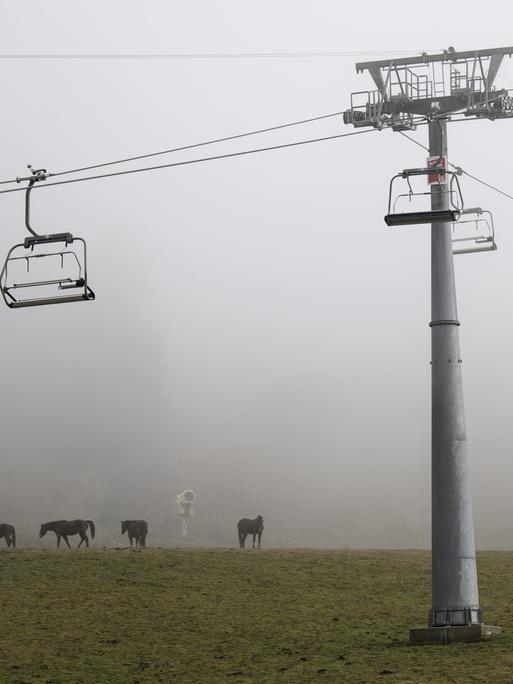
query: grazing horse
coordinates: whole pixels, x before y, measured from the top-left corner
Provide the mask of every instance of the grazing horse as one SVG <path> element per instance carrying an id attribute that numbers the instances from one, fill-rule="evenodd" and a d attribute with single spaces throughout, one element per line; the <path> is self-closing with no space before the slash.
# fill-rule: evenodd
<path id="1" fill-rule="evenodd" d="M 253 519 L 244 518 L 239 521 L 237 525 L 240 548 L 245 548 L 245 541 L 248 534 L 251 534 L 253 538 L 253 543 L 252 547 L 255 548 L 255 538 L 258 534 L 258 548 L 261 548 L 261 538 L 264 528 L 262 515 L 258 515 L 257 518 Z"/>
<path id="2" fill-rule="evenodd" d="M 148 523 L 144 520 L 126 520 L 121 522 L 121 534 L 128 532 L 130 543 L 131 548 L 133 544 L 133 539 L 135 539 L 136 547 L 146 547 L 146 537 L 148 533 Z"/>
<path id="3" fill-rule="evenodd" d="M 87 547 L 89 547 L 89 541 L 86 533 L 89 525 L 91 532 L 91 536 L 94 540 L 95 532 L 94 522 L 90 520 L 79 520 L 70 521 L 62 520 L 45 523 L 41 525 L 39 536 L 41 538 L 49 531 L 54 531 L 57 538 L 57 548 L 60 547 L 61 536 L 62 537 L 69 549 L 70 545 L 68 539 L 69 535 L 79 534 L 81 538 L 78 547 L 85 541 Z"/>
<path id="4" fill-rule="evenodd" d="M 5 538 L 7 545 L 7 547 L 11 547 L 16 548 L 16 538 L 15 529 L 13 525 L 9 524 L 0 524 L 0 538 Z"/>

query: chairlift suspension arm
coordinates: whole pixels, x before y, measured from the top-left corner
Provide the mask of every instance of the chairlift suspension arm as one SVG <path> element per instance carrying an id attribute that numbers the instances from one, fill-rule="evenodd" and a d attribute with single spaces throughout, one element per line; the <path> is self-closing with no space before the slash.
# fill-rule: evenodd
<path id="1" fill-rule="evenodd" d="M 26 227 L 31 234 L 35 237 L 41 237 L 31 228 L 30 221 L 30 194 L 32 190 L 33 184 L 39 179 L 35 178 L 30 179 L 26 192 L 25 197 L 25 223 Z"/>
<path id="2" fill-rule="evenodd" d="M 41 237 L 32 228 L 30 224 L 30 196 L 33 185 L 37 182 L 46 180 L 48 175 L 46 169 L 34 169 L 29 163 L 28 168 L 31 172 L 31 176 L 27 178 L 17 178 L 17 183 L 27 180 L 29 181 L 26 191 L 25 198 L 25 224 L 29 232 L 35 237 Z"/>
<path id="3" fill-rule="evenodd" d="M 28 180 L 28 184 L 25 195 L 25 224 L 27 229 L 33 237 L 31 238 L 26 238 L 25 243 L 26 247 L 34 248 L 34 244 L 66 241 L 66 244 L 73 242 L 73 236 L 69 233 L 61 233 L 45 235 L 40 235 L 31 227 L 30 220 L 30 206 L 31 192 L 35 183 L 40 181 L 44 181 L 49 175 L 45 169 L 34 170 L 30 164 L 28 167 L 32 173 L 32 176 L 28 178 L 17 178 L 17 182 Z"/>

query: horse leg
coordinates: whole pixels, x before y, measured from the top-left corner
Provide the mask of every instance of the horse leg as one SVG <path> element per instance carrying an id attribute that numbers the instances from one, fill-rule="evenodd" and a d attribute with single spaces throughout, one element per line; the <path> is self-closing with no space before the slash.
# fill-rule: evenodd
<path id="1" fill-rule="evenodd" d="M 63 534 L 62 533 L 62 538 L 63 538 L 68 548 L 71 548 L 70 543 L 69 543 L 67 535 Z"/>
<path id="2" fill-rule="evenodd" d="M 11 544 L 11 540 L 10 536 L 6 536 L 5 538 L 6 542 L 8 548 L 10 548 Z"/>
<path id="3" fill-rule="evenodd" d="M 260 531 L 258 534 L 258 547 L 260 550 L 261 546 L 261 538 L 262 534 Z"/>
<path id="4" fill-rule="evenodd" d="M 252 548 L 255 548 L 255 543 L 256 535 L 254 532 L 252 535 Z"/>
<path id="5" fill-rule="evenodd" d="M 61 535 L 60 533 L 56 533 L 57 541 L 57 548 L 60 548 Z"/>
<path id="6" fill-rule="evenodd" d="M 133 545 L 133 538 L 131 534 L 129 534 L 130 546 L 132 549 Z"/>
<path id="7" fill-rule="evenodd" d="M 84 540 L 86 544 L 87 549 L 88 547 L 89 549 L 89 542 L 88 537 L 86 533 L 85 532 L 81 540 L 80 545 Z"/>

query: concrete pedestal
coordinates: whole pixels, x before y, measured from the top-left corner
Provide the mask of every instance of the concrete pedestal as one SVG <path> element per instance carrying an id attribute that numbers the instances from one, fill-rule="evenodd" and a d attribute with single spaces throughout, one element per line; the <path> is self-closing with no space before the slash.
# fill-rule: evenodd
<path id="1" fill-rule="evenodd" d="M 501 634 L 501 627 L 479 624 L 472 624 L 470 625 L 419 628 L 410 630 L 410 643 L 414 645 L 443 644 L 448 644 L 456 642 L 473 642 L 491 639 Z"/>

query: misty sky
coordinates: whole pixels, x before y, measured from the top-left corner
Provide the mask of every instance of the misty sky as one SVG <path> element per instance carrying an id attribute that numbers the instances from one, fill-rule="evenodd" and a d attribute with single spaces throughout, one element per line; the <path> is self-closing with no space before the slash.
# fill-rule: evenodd
<path id="1" fill-rule="evenodd" d="M 98 296 L 94 303 L 12 311 L 0 308 L 2 389 L 0 485 L 2 521 L 23 525 L 27 545 L 42 519 L 93 517 L 108 531 L 122 518 L 146 517 L 167 544 L 166 530 L 177 530 L 175 494 L 187 487 L 198 491 L 196 522 L 205 543 L 234 543 L 237 518 L 264 514 L 267 544 L 359 546 L 427 546 L 429 542 L 430 408 L 430 338 L 429 227 L 385 228 L 384 219 L 390 177 L 405 167 L 423 165 L 424 151 L 395 132 L 383 131 L 319 144 L 33 192 L 32 225 L 43 233 L 69 231 L 88 240 L 90 284 Z M 24 175 L 27 162 L 53 172 L 169 148 L 347 109 L 351 92 L 374 88 L 368 74 L 356 74 L 354 62 L 377 57 L 158 60 L 0 60 L 2 90 L 0 180 Z M 363 4 L 319 1 L 91 2 L 2 3 L 1 53 L 390 52 L 402 54 L 511 45 L 512 9 L 504 2 L 488 2 L 484 24 L 482 2 L 457 2 L 406 6 L 403 12 L 375 0 Z M 461 183 L 467 204 L 493 210 L 499 252 L 456 257 L 456 269 L 467 422 L 478 549 L 513 547 L 512 457 L 509 432 L 513 381 L 513 262 L 512 201 L 465 177 Z M 455 123 L 449 127 L 449 159 L 471 173 L 512 193 L 511 151 L 513 121 Z M 156 159 L 160 163 L 349 132 L 340 117 L 309 125 Z M 25 236 L 22 192 L 0 196 L 3 252 Z M 513 62 L 506 57 L 496 86 L 513 88 Z M 428 133 L 422 126 L 413 136 L 425 145 Z"/>

